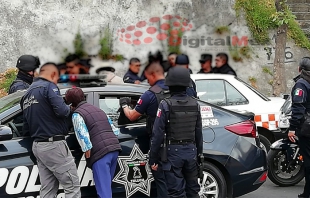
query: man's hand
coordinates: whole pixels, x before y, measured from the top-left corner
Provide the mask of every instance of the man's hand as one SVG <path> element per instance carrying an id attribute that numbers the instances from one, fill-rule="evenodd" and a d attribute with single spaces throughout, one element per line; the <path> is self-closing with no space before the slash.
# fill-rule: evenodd
<path id="1" fill-rule="evenodd" d="M 295 136 L 295 131 L 290 131 L 289 130 L 288 135 L 289 140 L 295 143 L 295 139 L 296 135 Z"/>
<path id="2" fill-rule="evenodd" d="M 134 84 L 138 84 L 142 83 L 138 80 L 134 81 Z"/>
<path id="3" fill-rule="evenodd" d="M 90 158 L 91 152 L 91 150 L 89 150 L 85 152 L 85 158 Z"/>
<path id="4" fill-rule="evenodd" d="M 123 97 L 119 99 L 119 103 L 121 107 L 126 106 L 124 105 L 129 105 L 131 102 L 131 98 L 127 97 Z"/>
<path id="5" fill-rule="evenodd" d="M 154 163 L 151 167 L 152 170 L 157 171 L 158 167 L 158 166 L 159 165 Z"/>

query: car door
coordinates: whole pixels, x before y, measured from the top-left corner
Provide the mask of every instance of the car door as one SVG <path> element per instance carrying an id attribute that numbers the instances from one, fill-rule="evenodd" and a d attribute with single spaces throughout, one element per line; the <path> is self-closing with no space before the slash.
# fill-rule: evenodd
<path id="1" fill-rule="evenodd" d="M 137 94 L 121 92 L 116 93 L 110 92 L 96 92 L 94 95 L 94 105 L 103 110 L 112 121 L 115 127 L 119 129 L 120 132 L 118 137 L 122 150 L 118 160 L 118 164 L 112 186 L 114 192 L 126 191 L 126 197 L 128 197 L 139 191 L 146 195 L 150 195 L 151 183 L 153 179 L 150 168 L 148 165 L 147 155 L 149 148 L 149 137 L 146 131 L 146 116 L 142 115 L 137 121 L 132 122 L 125 116 L 122 108 L 120 108 L 119 101 L 121 97 L 131 97 L 131 103 L 130 107 L 134 108 L 141 94 Z"/>
<path id="2" fill-rule="evenodd" d="M 5 116 L 1 118 L 1 125 L 9 126 L 12 130 L 13 134 L 12 140 L 0 141 L 0 197 L 37 197 L 39 194 L 40 186 L 38 170 L 36 163 L 36 159 L 32 152 L 32 143 L 33 141 L 30 136 L 24 136 L 22 133 L 22 111 L 19 104 L 12 107 L 6 111 L 1 113 L 5 114 Z M 84 188 L 93 185 L 92 178 L 87 177 L 88 174 L 83 174 L 88 171 L 91 171 L 86 168 L 85 158 L 83 161 L 83 154 L 77 141 L 71 126 L 71 130 L 66 138 L 69 147 L 76 161 L 78 168 L 78 172 L 82 188 L 82 192 L 88 192 L 90 188 Z M 93 92 L 85 93 L 87 101 L 93 103 Z M 64 197 L 64 195 L 61 185 L 57 197 Z M 68 121 L 71 120 L 69 116 Z"/>
<path id="3" fill-rule="evenodd" d="M 203 80 L 195 80 L 198 97 L 202 100 L 212 104 L 216 105 L 232 110 L 247 110 L 249 106 L 249 102 L 247 98 L 231 84 L 225 80 L 221 79 L 207 79 Z"/>

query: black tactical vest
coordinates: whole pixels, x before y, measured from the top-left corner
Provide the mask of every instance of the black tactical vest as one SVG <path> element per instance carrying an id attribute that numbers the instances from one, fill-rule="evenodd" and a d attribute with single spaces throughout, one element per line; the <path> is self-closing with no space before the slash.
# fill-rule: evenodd
<path id="1" fill-rule="evenodd" d="M 188 141 L 195 141 L 195 132 L 196 124 L 200 110 L 197 102 L 194 98 L 187 96 L 184 100 L 179 100 L 171 98 L 166 98 L 165 100 L 167 103 L 169 107 L 169 114 L 170 114 L 168 126 L 166 129 L 167 133 L 167 138 L 168 140 L 172 140 L 181 141 L 179 140 Z"/>
<path id="2" fill-rule="evenodd" d="M 156 98 L 158 106 L 163 99 L 164 99 L 170 96 L 170 94 L 169 90 L 165 90 L 158 86 L 159 85 L 154 85 L 148 90 L 152 92 L 153 92 Z M 146 123 L 147 131 L 150 136 L 151 136 L 154 122 L 155 122 L 156 115 L 148 115 Z"/>

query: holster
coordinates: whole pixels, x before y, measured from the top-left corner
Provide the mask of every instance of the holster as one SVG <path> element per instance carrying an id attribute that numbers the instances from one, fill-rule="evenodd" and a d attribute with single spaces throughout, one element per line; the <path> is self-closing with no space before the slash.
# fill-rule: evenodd
<path id="1" fill-rule="evenodd" d="M 204 163 L 204 158 L 203 154 L 199 154 L 198 159 L 198 178 L 203 179 L 203 175 Z"/>
<path id="2" fill-rule="evenodd" d="M 308 113 L 304 116 L 304 120 L 302 125 L 301 126 L 300 134 L 296 134 L 299 135 L 309 137 L 310 137 L 310 116 Z"/>

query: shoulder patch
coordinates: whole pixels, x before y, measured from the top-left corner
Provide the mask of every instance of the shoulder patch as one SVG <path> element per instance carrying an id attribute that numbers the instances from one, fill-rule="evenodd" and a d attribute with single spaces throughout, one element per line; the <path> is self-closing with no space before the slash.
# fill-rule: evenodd
<path id="1" fill-rule="evenodd" d="M 141 97 L 137 102 L 137 104 L 141 105 L 143 101 L 142 101 Z"/>
<path id="2" fill-rule="evenodd" d="M 56 88 L 53 89 L 54 92 L 58 92 L 58 89 Z"/>
<path id="3" fill-rule="evenodd" d="M 303 94 L 303 90 L 298 88 L 297 88 L 294 93 L 295 96 L 302 96 Z"/>
<path id="4" fill-rule="evenodd" d="M 157 117 L 161 117 L 161 111 L 162 113 L 161 109 L 158 109 L 157 113 Z"/>

